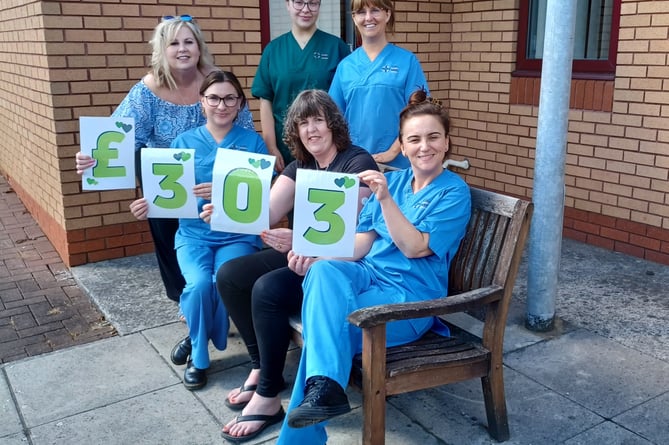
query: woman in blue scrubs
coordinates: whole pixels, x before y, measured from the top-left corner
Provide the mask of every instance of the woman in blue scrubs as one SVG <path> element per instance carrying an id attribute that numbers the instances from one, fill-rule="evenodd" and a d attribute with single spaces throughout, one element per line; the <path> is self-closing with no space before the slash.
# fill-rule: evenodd
<path id="1" fill-rule="evenodd" d="M 302 316 L 304 345 L 287 416 L 280 433 L 278 444 L 325 444 L 327 439 L 324 421 L 348 412 L 350 408 L 344 389 L 348 382 L 354 355 L 362 350 L 361 330 L 347 322 L 348 314 L 358 309 L 380 304 L 418 301 L 442 297 L 447 294 L 448 269 L 466 229 L 471 210 L 469 187 L 459 176 L 443 168 L 442 164 L 449 147 L 449 120 L 446 111 L 421 90 L 412 95 L 409 104 L 400 115 L 399 141 L 402 153 L 410 162 L 412 168 L 383 174 L 377 171 L 366 171 L 359 174 L 360 180 L 371 188 L 372 196 L 360 213 L 353 258 L 338 260 L 305 257 L 289 252 L 289 267 L 299 274 L 304 274 Z M 435 320 L 430 318 L 393 322 L 387 326 L 387 345 L 392 346 L 416 340 L 431 328 Z"/>
<path id="2" fill-rule="evenodd" d="M 229 324 L 228 313 L 215 287 L 215 275 L 218 268 L 228 260 L 255 252 L 261 247 L 260 237 L 254 235 L 230 233 L 210 230 L 210 225 L 198 218 L 187 219 L 181 218 L 175 238 L 175 247 L 179 266 L 186 282 L 179 304 L 189 330 L 189 335 L 176 345 L 171 354 L 171 361 L 177 365 L 186 364 L 183 381 L 185 387 L 190 390 L 200 389 L 207 384 L 206 370 L 210 364 L 208 347 L 209 339 L 218 350 L 226 349 Z M 206 124 L 180 134 L 171 144 L 172 148 L 195 148 L 195 186 L 192 193 L 197 197 L 199 210 L 211 200 L 213 167 L 217 152 L 221 147 L 255 153 L 267 154 L 266 147 L 261 137 L 254 131 L 245 129 L 235 123 L 238 113 L 246 106 L 246 99 L 239 80 L 230 72 L 214 71 L 205 78 L 200 89 L 202 111 L 207 119 Z M 132 202 L 129 209 L 137 219 L 147 219 L 148 201 L 143 198 Z"/>

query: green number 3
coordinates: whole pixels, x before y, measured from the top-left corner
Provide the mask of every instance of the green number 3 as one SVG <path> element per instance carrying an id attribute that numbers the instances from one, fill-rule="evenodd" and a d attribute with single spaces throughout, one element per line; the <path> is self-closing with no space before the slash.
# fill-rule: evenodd
<path id="1" fill-rule="evenodd" d="M 172 197 L 168 198 L 158 195 L 153 201 L 156 206 L 166 209 L 177 209 L 184 206 L 187 201 L 187 191 L 177 180 L 183 176 L 184 168 L 182 164 L 164 164 L 158 163 L 152 165 L 152 171 L 155 176 L 165 176 L 159 183 L 161 190 L 172 191 Z"/>
<path id="2" fill-rule="evenodd" d="M 311 203 L 318 203 L 322 204 L 313 214 L 317 222 L 324 222 L 328 224 L 328 230 L 320 231 L 310 226 L 303 235 L 306 240 L 314 244 L 323 245 L 329 245 L 337 243 L 344 236 L 345 230 L 345 225 L 344 221 L 339 214 L 335 213 L 345 202 L 345 195 L 344 191 L 316 189 L 310 189 L 308 193 L 308 201 Z"/>

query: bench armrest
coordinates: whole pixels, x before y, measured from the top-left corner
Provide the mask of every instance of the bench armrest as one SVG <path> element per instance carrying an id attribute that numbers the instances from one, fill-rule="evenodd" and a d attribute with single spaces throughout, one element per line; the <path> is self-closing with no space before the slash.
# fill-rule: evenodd
<path id="1" fill-rule="evenodd" d="M 502 286 L 493 285 L 488 287 L 477 289 L 451 296 L 417 302 L 378 305 L 360 309 L 349 314 L 348 319 L 350 323 L 361 328 L 368 328 L 393 321 L 443 315 L 451 313 L 462 312 L 466 310 L 476 309 L 502 298 L 504 290 Z"/>

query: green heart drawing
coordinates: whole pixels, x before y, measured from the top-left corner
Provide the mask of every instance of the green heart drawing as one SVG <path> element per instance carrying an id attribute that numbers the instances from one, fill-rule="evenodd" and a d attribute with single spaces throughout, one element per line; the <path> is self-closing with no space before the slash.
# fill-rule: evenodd
<path id="1" fill-rule="evenodd" d="M 117 121 L 116 124 L 117 128 L 122 128 L 125 133 L 127 133 L 133 128 L 132 125 L 123 123 L 124 122 Z"/>
<path id="2" fill-rule="evenodd" d="M 190 153 L 182 152 L 182 159 L 185 163 L 187 161 L 191 158 L 191 154 Z"/>
<path id="3" fill-rule="evenodd" d="M 86 180 L 89 185 L 97 185 L 98 183 L 98 181 L 93 178 L 87 178 Z"/>
<path id="4" fill-rule="evenodd" d="M 178 152 L 180 153 L 175 153 L 173 156 L 175 160 L 179 161 L 183 160 L 182 159 L 183 152 Z"/>
<path id="5" fill-rule="evenodd" d="M 347 177 L 340 177 L 342 178 L 335 178 L 334 182 L 337 187 L 341 188 L 343 187 L 348 189 L 349 188 L 353 187 L 355 185 L 355 181 L 353 178 Z"/>
<path id="6" fill-rule="evenodd" d="M 258 160 L 251 158 L 248 159 L 249 164 L 256 168 L 259 168 L 261 165 L 261 160 Z"/>

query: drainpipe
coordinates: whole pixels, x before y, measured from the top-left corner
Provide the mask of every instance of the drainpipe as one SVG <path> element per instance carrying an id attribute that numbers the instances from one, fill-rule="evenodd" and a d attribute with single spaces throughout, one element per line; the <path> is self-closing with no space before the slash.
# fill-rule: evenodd
<path id="1" fill-rule="evenodd" d="M 534 211 L 530 232 L 528 259 L 528 277 L 526 327 L 534 331 L 547 331 L 553 328 L 562 240 L 565 184 L 564 177 L 567 140 L 569 104 L 577 0 L 548 0 L 547 6 L 539 107 L 533 193 Z"/>

